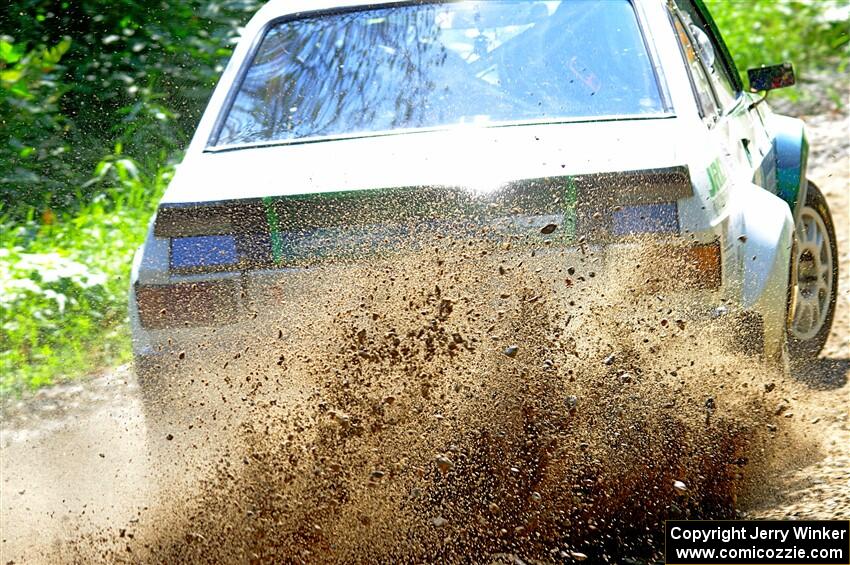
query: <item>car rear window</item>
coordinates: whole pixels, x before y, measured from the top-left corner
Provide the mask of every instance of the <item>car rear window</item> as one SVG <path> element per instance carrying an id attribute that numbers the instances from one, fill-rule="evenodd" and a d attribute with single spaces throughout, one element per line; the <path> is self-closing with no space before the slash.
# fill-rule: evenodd
<path id="1" fill-rule="evenodd" d="M 471 124 L 483 125 L 519 122 L 542 122 L 585 117 L 646 115 L 665 111 L 658 84 L 632 5 L 628 0 L 565 0 L 561 1 L 491 0 L 406 5 L 324 14 L 278 22 L 269 28 L 239 84 L 213 145 L 229 145 Z"/>

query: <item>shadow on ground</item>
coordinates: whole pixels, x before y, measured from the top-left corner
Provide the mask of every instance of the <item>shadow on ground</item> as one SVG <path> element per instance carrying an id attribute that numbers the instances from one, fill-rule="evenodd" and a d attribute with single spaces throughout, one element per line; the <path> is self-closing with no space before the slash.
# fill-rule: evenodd
<path id="1" fill-rule="evenodd" d="M 840 389 L 847 384 L 847 376 L 850 369 L 850 359 L 820 358 L 810 363 L 807 367 L 795 368 L 792 372 L 792 376 L 797 380 L 805 384 L 810 388 L 816 390 L 835 390 Z"/>

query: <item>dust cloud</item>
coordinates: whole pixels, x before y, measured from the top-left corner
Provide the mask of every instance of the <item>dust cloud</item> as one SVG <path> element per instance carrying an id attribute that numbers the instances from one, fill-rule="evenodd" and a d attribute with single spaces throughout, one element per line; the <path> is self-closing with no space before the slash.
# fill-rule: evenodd
<path id="1" fill-rule="evenodd" d="M 174 357 L 159 388 L 146 392 L 149 425 L 165 488 L 134 524 L 114 525 L 76 540 L 71 551 L 80 560 L 207 563 L 500 562 L 547 562 L 651 559 L 661 553 L 664 518 L 734 517 L 737 498 L 752 489 L 775 460 L 775 400 L 783 384 L 771 366 L 727 348 L 730 317 L 720 301 L 716 313 L 695 321 L 693 304 L 653 292 L 661 259 L 637 248 L 620 257 L 602 260 L 590 249 L 527 248 L 514 241 L 497 246 L 441 239 L 416 252 L 372 259 L 368 265 L 313 266 L 292 281 L 294 297 L 254 335 L 219 330 Z"/>

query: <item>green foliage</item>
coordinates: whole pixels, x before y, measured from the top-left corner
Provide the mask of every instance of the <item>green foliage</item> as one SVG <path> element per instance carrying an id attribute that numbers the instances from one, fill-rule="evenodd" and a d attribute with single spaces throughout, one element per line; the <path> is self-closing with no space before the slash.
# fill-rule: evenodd
<path id="1" fill-rule="evenodd" d="M 30 217 L 23 222 L 0 218 L 0 395 L 53 383 L 58 378 L 85 371 L 98 364 L 126 358 L 130 352 L 126 332 L 127 300 L 127 281 L 133 253 L 144 238 L 148 218 L 172 174 L 172 167 L 165 167 L 149 178 L 141 176 L 135 162 L 121 155 L 119 148 L 99 165 L 101 194 L 85 205 L 79 214 L 47 218 Z"/>
<path id="2" fill-rule="evenodd" d="M 0 146 L 0 395 L 18 392 L 79 374 L 129 355 L 126 322 L 127 280 L 133 252 L 143 240 L 148 219 L 193 129 L 234 42 L 238 28 L 258 6 L 259 0 L 190 0 L 183 2 L 114 0 L 8 0 L 5 7 L 0 39 L 0 128 L 5 140 Z"/>
<path id="3" fill-rule="evenodd" d="M 23 217 L 28 207 L 36 204 L 70 212 L 85 202 L 86 198 L 97 193 L 96 187 L 81 189 L 104 150 L 120 142 L 145 171 L 153 171 L 186 144 L 234 42 L 238 28 L 258 6 L 258 0 L 190 0 L 182 2 L 118 0 L 107 2 L 100 0 L 10 0 L 5 4 L 10 23 L 1 53 L 16 60 L 0 62 L 0 72 L 21 73 L 23 78 L 3 86 L 0 116 L 13 116 L 12 132 L 32 132 L 31 137 L 21 136 L 21 148 L 40 147 L 34 141 L 55 136 L 54 144 L 46 144 L 45 151 L 29 153 L 33 167 L 17 167 L 23 175 L 0 175 L 0 206 L 5 206 L 5 213 Z M 29 91 L 27 102 L 40 122 L 34 130 L 24 121 L 16 123 L 14 103 L 20 103 L 19 92 Z M 39 155 L 52 155 L 49 165 L 43 160 L 36 160 Z M 0 164 L 10 162 L 8 156 L 0 153 Z"/>
<path id="4" fill-rule="evenodd" d="M 748 68 L 777 64 L 788 61 L 794 64 L 798 80 L 805 82 L 824 72 L 845 74 L 850 54 L 850 26 L 846 19 L 847 0 L 706 0 L 706 4 L 731 52 L 746 85 L 748 84 L 746 74 Z M 794 97 L 800 96 L 800 89 L 790 89 L 776 92 Z"/>
<path id="5" fill-rule="evenodd" d="M 65 137 L 68 122 L 59 110 L 59 100 L 65 89 L 56 81 L 63 71 L 60 60 L 70 47 L 70 41 L 65 38 L 52 47 L 33 49 L 27 53 L 23 45 L 0 39 L 0 112 L 3 136 L 7 141 L 0 145 L 0 187 L 0 207 L 15 201 L 17 208 L 45 205 L 52 194 L 74 179 L 74 170 L 63 157 L 69 148 Z"/>

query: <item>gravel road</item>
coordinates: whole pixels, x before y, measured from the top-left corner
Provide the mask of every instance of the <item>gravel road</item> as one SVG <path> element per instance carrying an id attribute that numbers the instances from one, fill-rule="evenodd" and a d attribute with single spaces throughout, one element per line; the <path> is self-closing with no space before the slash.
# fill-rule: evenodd
<path id="1" fill-rule="evenodd" d="M 775 477 L 777 488 L 760 500 L 754 500 L 750 509 L 754 517 L 772 518 L 823 519 L 850 517 L 850 386 L 847 379 L 850 374 L 850 240 L 850 221 L 848 217 L 850 194 L 850 122 L 846 116 L 835 114 L 805 117 L 812 146 L 810 158 L 810 177 L 827 196 L 837 231 L 840 268 L 838 306 L 831 334 L 817 366 L 806 374 L 797 373 L 796 397 L 788 398 L 787 416 L 798 420 L 805 435 L 816 439 L 819 449 L 815 454 L 794 455 L 794 445 L 788 445 L 790 467 Z"/>
<path id="2" fill-rule="evenodd" d="M 152 477 L 143 418 L 134 375 L 129 367 L 121 367 L 83 381 L 43 389 L 31 397 L 4 405 L 0 433 L 2 488 L 0 519 L 2 563 L 31 563 L 33 549 L 51 548 L 55 555 L 63 555 L 63 547 L 82 535 L 116 524 L 131 525 L 160 492 L 156 476 Z M 847 117 L 835 113 L 807 118 L 812 145 L 811 177 L 828 196 L 838 231 L 841 272 L 838 313 L 823 357 L 809 372 L 795 372 L 788 397 L 781 400 L 786 418 L 798 424 L 798 429 L 813 446 L 797 453 L 797 444 L 789 440 L 786 457 L 777 462 L 769 491 L 751 493 L 742 500 L 742 510 L 752 517 L 831 518 L 850 517 L 850 387 L 847 380 L 850 367 L 850 224 L 849 218 L 850 154 Z"/>

